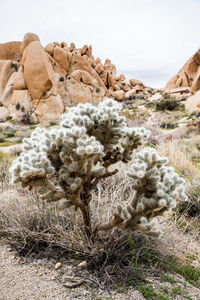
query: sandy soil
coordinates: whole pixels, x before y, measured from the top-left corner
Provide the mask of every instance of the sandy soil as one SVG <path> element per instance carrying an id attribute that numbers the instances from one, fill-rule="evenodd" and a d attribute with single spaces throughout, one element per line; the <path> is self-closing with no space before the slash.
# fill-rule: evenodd
<path id="1" fill-rule="evenodd" d="M 55 300 L 73 300 L 78 299 L 111 300 L 121 300 L 130 299 L 141 300 L 145 299 L 138 291 L 131 289 L 125 294 L 119 293 L 115 291 L 110 292 L 99 289 L 88 288 L 87 284 L 73 289 L 65 288 L 61 282 L 57 279 L 61 277 L 61 271 L 62 273 L 62 281 L 64 281 L 68 284 L 73 284 L 69 280 L 73 274 L 73 268 L 77 268 L 74 266 L 64 264 L 60 270 L 55 270 L 55 264 L 46 260 L 41 260 L 39 259 L 32 262 L 25 262 L 15 256 L 6 245 L 0 244 L 0 300 L 31 300 L 35 299 L 38 300 L 42 299 Z M 80 278 L 76 278 L 80 283 Z"/>

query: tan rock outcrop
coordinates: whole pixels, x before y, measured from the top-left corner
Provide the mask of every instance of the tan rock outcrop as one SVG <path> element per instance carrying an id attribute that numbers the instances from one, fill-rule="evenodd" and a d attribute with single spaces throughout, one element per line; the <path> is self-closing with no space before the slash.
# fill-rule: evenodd
<path id="1" fill-rule="evenodd" d="M 74 42 L 70 43 L 70 50 L 71 52 L 76 48 L 74 43 L 72 43 Z"/>
<path id="2" fill-rule="evenodd" d="M 16 74 L 14 80 L 14 84 L 13 89 L 16 90 L 23 90 L 27 89 L 27 86 L 25 81 L 24 76 L 23 68 L 21 66 L 19 70 Z"/>
<path id="3" fill-rule="evenodd" d="M 9 106 L 9 109 L 11 117 L 20 121 L 24 120 L 24 118 L 30 117 L 31 113 L 31 99 L 28 90 L 14 90 L 14 93 L 13 91 L 11 102 Z"/>
<path id="4" fill-rule="evenodd" d="M 191 87 L 192 91 L 196 91 L 200 89 L 200 48 L 184 65 L 176 75 L 171 78 L 168 82 L 165 87 L 165 89 L 170 89 L 182 87 Z"/>
<path id="5" fill-rule="evenodd" d="M 45 48 L 44 48 L 46 52 L 50 54 L 52 57 L 54 53 L 54 49 L 55 45 L 53 43 L 49 43 L 48 46 L 47 44 Z"/>
<path id="6" fill-rule="evenodd" d="M 16 72 L 14 72 L 10 77 L 3 92 L 0 96 L 0 104 L 2 105 L 6 108 L 8 108 L 11 102 L 13 91 L 14 80 L 16 75 Z"/>
<path id="7" fill-rule="evenodd" d="M 40 42 L 40 41 L 39 37 L 35 34 L 31 33 L 26 33 L 28 34 L 25 34 L 23 41 L 21 44 L 20 49 L 20 54 L 23 55 L 23 53 L 26 47 L 33 42 L 36 41 Z"/>
<path id="8" fill-rule="evenodd" d="M 128 92 L 130 89 L 129 85 L 125 82 L 125 86 L 124 84 L 123 89 L 125 92 Z"/>
<path id="9" fill-rule="evenodd" d="M 45 124 L 47 124 L 53 122 L 57 123 L 60 122 L 61 115 L 62 115 L 64 111 L 64 107 L 61 96 L 58 93 L 56 96 L 52 95 L 48 98 L 45 99 L 33 100 L 32 104 L 33 108 L 34 115 L 40 123 Z"/>
<path id="10" fill-rule="evenodd" d="M 120 85 L 115 83 L 113 87 L 114 91 L 120 90 Z"/>
<path id="11" fill-rule="evenodd" d="M 81 82 L 87 85 L 89 85 L 93 87 L 97 86 L 98 84 L 97 80 L 90 75 L 87 71 L 81 70 L 76 70 L 74 71 L 69 75 L 73 78 L 79 82 Z"/>
<path id="12" fill-rule="evenodd" d="M 130 90 L 125 93 L 125 97 L 126 99 L 130 99 L 136 95 L 136 90 L 134 89 L 132 89 Z"/>
<path id="13" fill-rule="evenodd" d="M 53 56 L 56 62 L 67 72 L 69 72 L 70 65 L 72 58 L 72 54 L 67 52 L 64 48 L 61 48 L 57 46 L 54 48 L 54 52 Z"/>
<path id="14" fill-rule="evenodd" d="M 165 92 L 172 94 L 173 92 L 173 94 L 178 93 L 183 94 L 184 93 L 188 93 L 192 90 L 191 89 L 190 87 L 179 87 L 177 88 L 169 89 L 168 91 L 166 88 Z"/>
<path id="15" fill-rule="evenodd" d="M 123 101 L 125 98 L 125 92 L 123 90 L 120 90 L 112 92 L 112 96 L 117 100 L 119 101 Z"/>
<path id="16" fill-rule="evenodd" d="M 120 101 L 129 98 L 136 93 L 141 91 L 144 93 L 144 86 L 141 82 L 134 80 L 127 82 L 123 74 L 117 77 L 115 65 L 108 59 L 102 64 L 100 58 L 95 59 L 92 53 L 92 46 L 85 45 L 81 48 L 76 48 L 75 44 L 71 43 L 69 47 L 65 42 L 60 43 L 54 42 L 43 47 L 38 36 L 32 33 L 26 33 L 22 42 L 17 42 L 0 44 L 0 57 L 4 58 L 0 62 L 0 104 L 3 105 L 2 114 L 3 119 L 7 118 L 8 111 L 10 116 L 20 121 L 27 122 L 40 122 L 44 123 L 55 122 L 59 122 L 62 113 L 68 110 L 68 106 L 87 102 L 98 103 L 106 96 L 111 96 Z"/>
<path id="17" fill-rule="evenodd" d="M 97 103 L 101 101 L 105 95 L 105 91 L 103 88 L 99 87 L 95 87 L 91 85 L 85 84 L 76 79 L 72 77 L 70 79 L 67 79 L 66 83 L 65 81 L 65 87 L 68 92 L 68 97 L 70 98 L 66 101 L 71 104 L 69 105 L 74 105 L 80 103 L 87 103 L 85 102 Z"/>
<path id="18" fill-rule="evenodd" d="M 135 87 L 137 85 L 144 87 L 144 84 L 139 80 L 134 79 L 130 79 L 129 82 L 131 86 Z"/>
<path id="19" fill-rule="evenodd" d="M 185 103 L 185 107 L 186 111 L 188 111 L 190 113 L 200 111 L 200 92 L 195 93 L 197 94 L 191 96 L 187 99 Z"/>
<path id="20" fill-rule="evenodd" d="M 10 60 L 2 60 L 4 61 L 0 61 L 0 96 L 2 95 L 5 89 L 9 79 L 14 72 L 16 72 L 17 66 L 18 65 L 13 65 L 13 62 Z"/>
<path id="21" fill-rule="evenodd" d="M 86 55 L 89 57 L 93 56 L 92 55 L 92 46 L 91 45 L 87 48 Z"/>
<path id="22" fill-rule="evenodd" d="M 82 70 L 88 72 L 98 83 L 99 87 L 104 88 L 102 89 L 106 90 L 106 88 L 100 77 L 98 75 L 96 71 L 92 68 L 88 62 L 87 57 L 88 56 L 81 56 L 74 54 L 73 53 L 71 63 L 69 71 L 69 74 L 76 70 Z"/>
<path id="23" fill-rule="evenodd" d="M 48 60 L 47 55 L 44 49 L 38 41 L 33 41 L 35 42 L 30 43 L 28 47 L 25 50 L 23 54 L 22 60 L 22 64 L 24 68 L 24 77 L 30 94 L 33 100 L 34 99 L 41 99 L 44 94 L 45 93 L 51 89 L 52 85 L 55 85 L 55 81 L 53 69 L 49 63 Z"/>
<path id="24" fill-rule="evenodd" d="M 101 74 L 104 70 L 104 68 L 102 64 L 101 63 L 98 63 L 97 65 L 96 63 L 95 70 L 98 74 Z"/>
<path id="25" fill-rule="evenodd" d="M 10 111 L 6 108 L 2 106 L 1 108 L 0 106 L 0 122 L 4 122 L 5 121 L 9 118 L 10 114 Z"/>
<path id="26" fill-rule="evenodd" d="M 80 53 L 81 51 L 81 55 L 85 55 L 88 48 L 88 47 L 89 46 L 85 45 L 81 48 Z"/>
<path id="27" fill-rule="evenodd" d="M 0 60 L 8 60 L 19 61 L 21 57 L 20 53 L 20 49 L 22 42 L 19 42 L 15 41 L 17 42 L 12 42 L 4 43 L 0 44 Z"/>

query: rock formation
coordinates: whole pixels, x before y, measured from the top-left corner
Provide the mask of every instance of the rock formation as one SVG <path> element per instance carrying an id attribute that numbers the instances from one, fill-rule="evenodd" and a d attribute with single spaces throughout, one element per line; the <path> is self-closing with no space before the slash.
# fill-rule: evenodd
<path id="1" fill-rule="evenodd" d="M 103 64 L 99 58 L 95 59 L 92 53 L 92 46 L 85 45 L 81 48 L 76 48 L 73 42 L 68 46 L 64 41 L 60 44 L 56 42 L 50 43 L 44 47 L 41 45 L 39 37 L 32 33 L 26 33 L 22 42 L 11 42 L 0 45 L 0 122 L 10 118 L 25 122 L 42 123 L 59 122 L 61 114 L 68 111 L 68 107 L 81 102 L 83 103 L 88 102 L 97 103 L 101 101 L 105 96 L 112 97 L 119 101 L 127 99 L 133 99 L 137 93 L 141 93 L 145 88 L 142 82 L 132 79 L 126 81 L 124 75 L 117 76 L 115 67 L 108 58 Z"/>
<path id="2" fill-rule="evenodd" d="M 193 92 L 194 92 L 200 89 L 200 48 L 185 64 L 177 74 L 170 79 L 166 85 L 165 89 L 171 90 L 171 89 L 183 87 L 190 87 Z"/>

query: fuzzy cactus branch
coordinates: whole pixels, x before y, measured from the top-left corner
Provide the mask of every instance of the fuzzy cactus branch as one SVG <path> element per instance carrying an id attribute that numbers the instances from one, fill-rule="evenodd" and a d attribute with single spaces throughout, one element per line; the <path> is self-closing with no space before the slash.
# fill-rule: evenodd
<path id="1" fill-rule="evenodd" d="M 176 199 L 180 198 L 186 200 L 187 198 L 185 192 L 185 180 L 179 176 L 172 167 L 166 166 L 168 160 L 159 156 L 154 148 L 145 148 L 136 154 L 136 159 L 135 163 L 131 165 L 130 169 L 127 175 L 133 179 L 133 184 L 132 188 L 136 191 L 134 197 L 130 203 L 125 207 L 121 205 L 118 206 L 113 219 L 108 224 L 100 225 L 96 230 L 96 232 L 100 230 L 108 230 L 114 227 L 119 227 L 124 229 L 137 230 L 142 231 L 150 235 L 159 235 L 159 232 L 154 230 L 155 224 L 153 218 L 163 215 L 163 213 L 170 210 L 176 206 Z"/>

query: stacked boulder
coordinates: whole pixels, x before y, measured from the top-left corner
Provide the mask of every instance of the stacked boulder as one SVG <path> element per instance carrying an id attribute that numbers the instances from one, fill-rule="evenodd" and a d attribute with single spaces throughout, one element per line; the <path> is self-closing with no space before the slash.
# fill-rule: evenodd
<path id="1" fill-rule="evenodd" d="M 187 92 L 187 90 L 189 87 L 191 91 L 195 92 L 200 89 L 200 48 L 184 65 L 176 75 L 171 78 L 168 82 L 165 87 L 165 89 L 169 90 L 173 89 L 177 89 L 181 88 L 182 93 L 183 91 Z"/>
<path id="2" fill-rule="evenodd" d="M 81 48 L 76 48 L 73 42 L 68 46 L 65 42 L 59 43 L 55 42 L 48 44 L 45 48 L 41 45 L 39 37 L 32 33 L 27 33 L 24 37 L 23 42 L 13 42 L 0 45 L 0 121 L 4 121 L 8 118 L 12 118 L 27 123 L 44 123 L 59 122 L 62 114 L 67 111 L 69 107 L 78 103 L 83 103 L 87 102 L 96 103 L 100 102 L 106 96 L 112 97 L 119 101 L 127 99 L 132 99 L 135 94 L 139 93 L 145 89 L 143 83 L 137 80 L 132 79 L 127 82 L 122 74 L 117 77 L 116 73 L 116 69 L 109 59 L 106 59 L 104 65 L 98 57 L 96 60 L 92 54 L 92 46 L 85 45 Z"/>

